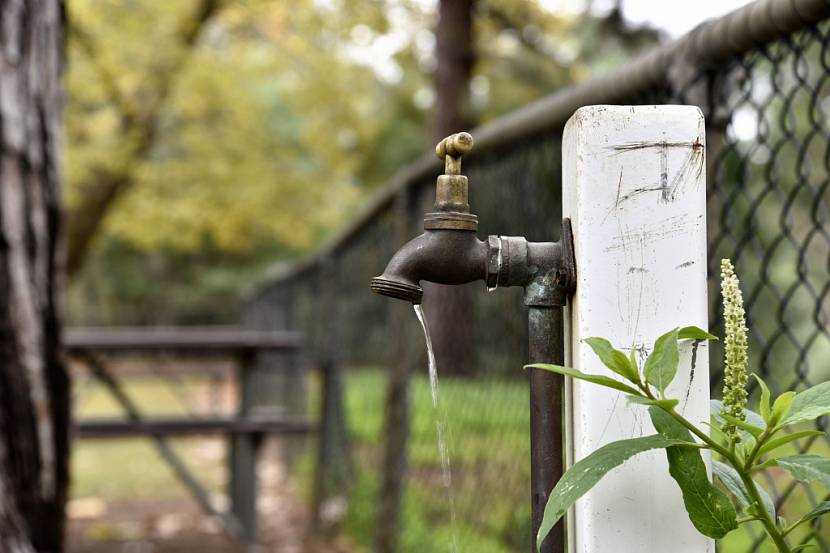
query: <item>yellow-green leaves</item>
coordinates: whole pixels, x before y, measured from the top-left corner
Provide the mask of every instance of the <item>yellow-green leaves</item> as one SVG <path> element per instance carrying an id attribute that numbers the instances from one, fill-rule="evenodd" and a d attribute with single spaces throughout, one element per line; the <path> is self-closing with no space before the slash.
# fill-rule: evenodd
<path id="1" fill-rule="evenodd" d="M 800 519 L 788 529 L 788 531 L 793 529 L 799 525 L 813 520 L 825 514 L 830 513 L 830 501 L 824 501 L 815 507 L 815 508 Z M 800 546 L 797 548 L 793 549 L 793 553 L 802 550 Z"/>
<path id="2" fill-rule="evenodd" d="M 788 413 L 783 420 L 781 424 L 786 425 L 812 420 L 824 415 L 830 414 L 830 381 L 828 381 L 808 389 L 797 394 L 793 400 Z"/>
<path id="3" fill-rule="evenodd" d="M 806 483 L 819 482 L 830 490 L 830 459 L 814 454 L 801 454 L 780 458 L 775 460 L 776 465 L 785 469 L 791 473 L 795 479 Z"/>
<path id="4" fill-rule="evenodd" d="M 669 464 L 669 472 L 681 489 L 685 507 L 694 526 L 703 535 L 717 539 L 721 538 L 737 527 L 737 517 L 735 509 L 727 495 L 711 484 L 706 467 L 699 451 L 691 448 L 669 447 L 666 451 Z M 658 407 L 650 407 L 649 412 L 654 428 L 665 438 L 693 442 L 690 432 L 662 409 Z"/>
<path id="5" fill-rule="evenodd" d="M 769 453 L 782 446 L 802 438 L 824 435 L 824 432 L 816 430 L 806 430 L 804 431 L 797 432 L 767 441 L 763 446 L 759 448 L 758 455 L 760 456 Z"/>
<path id="6" fill-rule="evenodd" d="M 718 340 L 716 336 L 696 326 L 688 326 L 678 329 L 678 339 L 682 340 L 707 341 Z"/>
<path id="7" fill-rule="evenodd" d="M 651 406 L 656 406 L 666 411 L 669 411 L 673 409 L 679 404 L 679 400 L 675 399 L 652 399 L 640 396 L 628 396 L 629 403 Z"/>
<path id="8" fill-rule="evenodd" d="M 612 344 L 606 339 L 597 337 L 585 338 L 585 343 L 587 343 L 606 367 L 630 381 L 636 383 L 639 379 L 637 367 L 624 353 L 614 348 Z"/>
<path id="9" fill-rule="evenodd" d="M 789 411 L 796 395 L 795 392 L 789 391 L 780 395 L 775 401 L 772 406 L 769 423 L 770 426 L 774 426 L 786 416 Z"/>
<path id="10" fill-rule="evenodd" d="M 627 393 L 633 396 L 637 396 L 641 393 L 632 387 L 609 377 L 583 373 L 573 368 L 556 365 L 546 364 L 530 364 L 524 368 L 530 368 L 541 369 L 549 371 L 579 379 Z"/>
<path id="11" fill-rule="evenodd" d="M 654 345 L 654 349 L 645 362 L 643 370 L 646 381 L 658 389 L 662 395 L 666 388 L 675 377 L 679 361 L 678 342 L 678 328 L 664 334 L 657 339 Z"/>
<path id="12" fill-rule="evenodd" d="M 695 326 L 687 326 L 679 329 L 674 329 L 660 336 L 655 342 L 654 346 L 643 367 L 643 371 L 646 381 L 657 389 L 662 395 L 675 377 L 678 369 L 679 357 L 678 340 L 704 341 L 709 340 L 718 340 L 715 336 Z"/>
<path id="13" fill-rule="evenodd" d="M 759 399 L 759 405 L 758 410 L 765 422 L 769 424 L 771 412 L 771 394 L 768 387 L 761 377 L 753 373 L 752 375 L 757 381 L 761 389 L 761 395 Z"/>
<path id="14" fill-rule="evenodd" d="M 596 484 L 608 472 L 636 454 L 650 450 L 675 446 L 689 445 L 687 441 L 670 439 L 658 434 L 650 436 L 619 441 L 607 444 L 573 465 L 562 477 L 551 492 L 537 536 L 537 544 L 540 550 L 549 532 L 573 504 Z"/>

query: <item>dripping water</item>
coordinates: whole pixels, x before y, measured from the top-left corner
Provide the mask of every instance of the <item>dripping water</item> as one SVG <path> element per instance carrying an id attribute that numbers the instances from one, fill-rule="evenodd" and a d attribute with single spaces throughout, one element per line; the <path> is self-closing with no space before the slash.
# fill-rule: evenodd
<path id="1" fill-rule="evenodd" d="M 454 496 L 452 485 L 452 472 L 448 447 L 446 438 L 447 414 L 441 407 L 439 392 L 437 366 L 428 328 L 422 307 L 416 304 L 414 310 L 423 330 L 427 349 L 430 388 L 433 407 L 436 423 L 437 443 L 441 466 L 442 483 L 446 491 L 451 519 L 452 542 L 450 550 L 454 553 L 459 552 Z"/>

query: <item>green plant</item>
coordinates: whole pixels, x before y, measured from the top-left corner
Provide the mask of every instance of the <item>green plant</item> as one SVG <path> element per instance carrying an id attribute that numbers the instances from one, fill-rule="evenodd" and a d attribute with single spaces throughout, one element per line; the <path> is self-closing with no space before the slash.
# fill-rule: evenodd
<path id="1" fill-rule="evenodd" d="M 791 523 L 776 515 L 774 503 L 766 491 L 755 482 L 754 475 L 773 466 L 788 470 L 796 480 L 820 483 L 830 489 L 830 460 L 812 453 L 777 457 L 782 447 L 798 439 L 823 434 L 817 430 L 805 430 L 782 434 L 785 428 L 830 414 L 830 381 L 798 393 L 789 390 L 774 399 L 768 387 L 760 377 L 754 374 L 761 391 L 757 412 L 747 409 L 746 383 L 748 379 L 747 332 L 739 283 L 729 260 L 722 260 L 721 273 L 725 324 L 723 401 L 712 401 L 712 415 L 708 432 L 692 423 L 677 411 L 678 400 L 666 397 L 666 389 L 675 377 L 679 362 L 679 342 L 717 340 L 715 336 L 695 326 L 673 329 L 658 338 L 641 368 L 633 351 L 627 356 L 603 338 L 587 338 L 586 342 L 609 370 L 622 377 L 624 381 L 600 375 L 586 374 L 569 367 L 544 364 L 528 365 L 617 390 L 626 394 L 630 402 L 647 407 L 656 434 L 607 444 L 575 464 L 564 474 L 551 493 L 537 537 L 539 546 L 568 509 L 609 471 L 636 454 L 653 449 L 665 449 L 671 474 L 682 492 L 685 507 L 695 528 L 708 537 L 719 539 L 743 523 L 759 521 L 780 553 L 797 553 L 810 545 L 789 546 L 786 538 L 795 528 L 830 512 L 830 501 L 825 501 Z M 713 472 L 728 493 L 710 483 L 701 452 L 707 448 L 718 456 L 712 463 Z"/>

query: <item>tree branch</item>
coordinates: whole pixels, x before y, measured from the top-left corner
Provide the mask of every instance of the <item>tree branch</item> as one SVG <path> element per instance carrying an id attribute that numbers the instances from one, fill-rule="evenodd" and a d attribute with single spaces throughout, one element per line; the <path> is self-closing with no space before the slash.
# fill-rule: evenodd
<path id="1" fill-rule="evenodd" d="M 91 169 L 91 179 L 82 188 L 77 206 L 68 213 L 67 238 L 67 274 L 71 277 L 82 265 L 94 237 L 99 230 L 109 209 L 122 194 L 134 184 L 134 170 L 139 161 L 144 160 L 154 144 L 156 132 L 162 111 L 170 96 L 175 79 L 189 59 L 203 29 L 221 7 L 221 0 L 201 0 L 193 16 L 181 22 L 177 32 L 182 48 L 180 55 L 163 71 L 153 71 L 146 79 L 154 84 L 153 99 L 144 109 L 134 105 L 124 96 L 113 75 L 99 63 L 95 63 L 97 48 L 90 36 L 79 26 L 72 32 L 79 45 L 92 60 L 110 99 L 122 115 L 120 150 L 113 157 L 122 161 Z"/>

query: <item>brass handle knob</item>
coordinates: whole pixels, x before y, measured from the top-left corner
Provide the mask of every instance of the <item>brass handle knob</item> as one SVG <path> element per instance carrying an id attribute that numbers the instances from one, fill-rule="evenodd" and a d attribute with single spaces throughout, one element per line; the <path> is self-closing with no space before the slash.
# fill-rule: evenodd
<path id="1" fill-rule="evenodd" d="M 449 136 L 440 141 L 437 145 L 435 151 L 438 158 L 445 161 L 445 174 L 450 175 L 459 175 L 461 171 L 461 160 L 462 156 L 470 152 L 473 147 L 473 139 L 472 135 L 466 132 L 461 132 Z"/>

